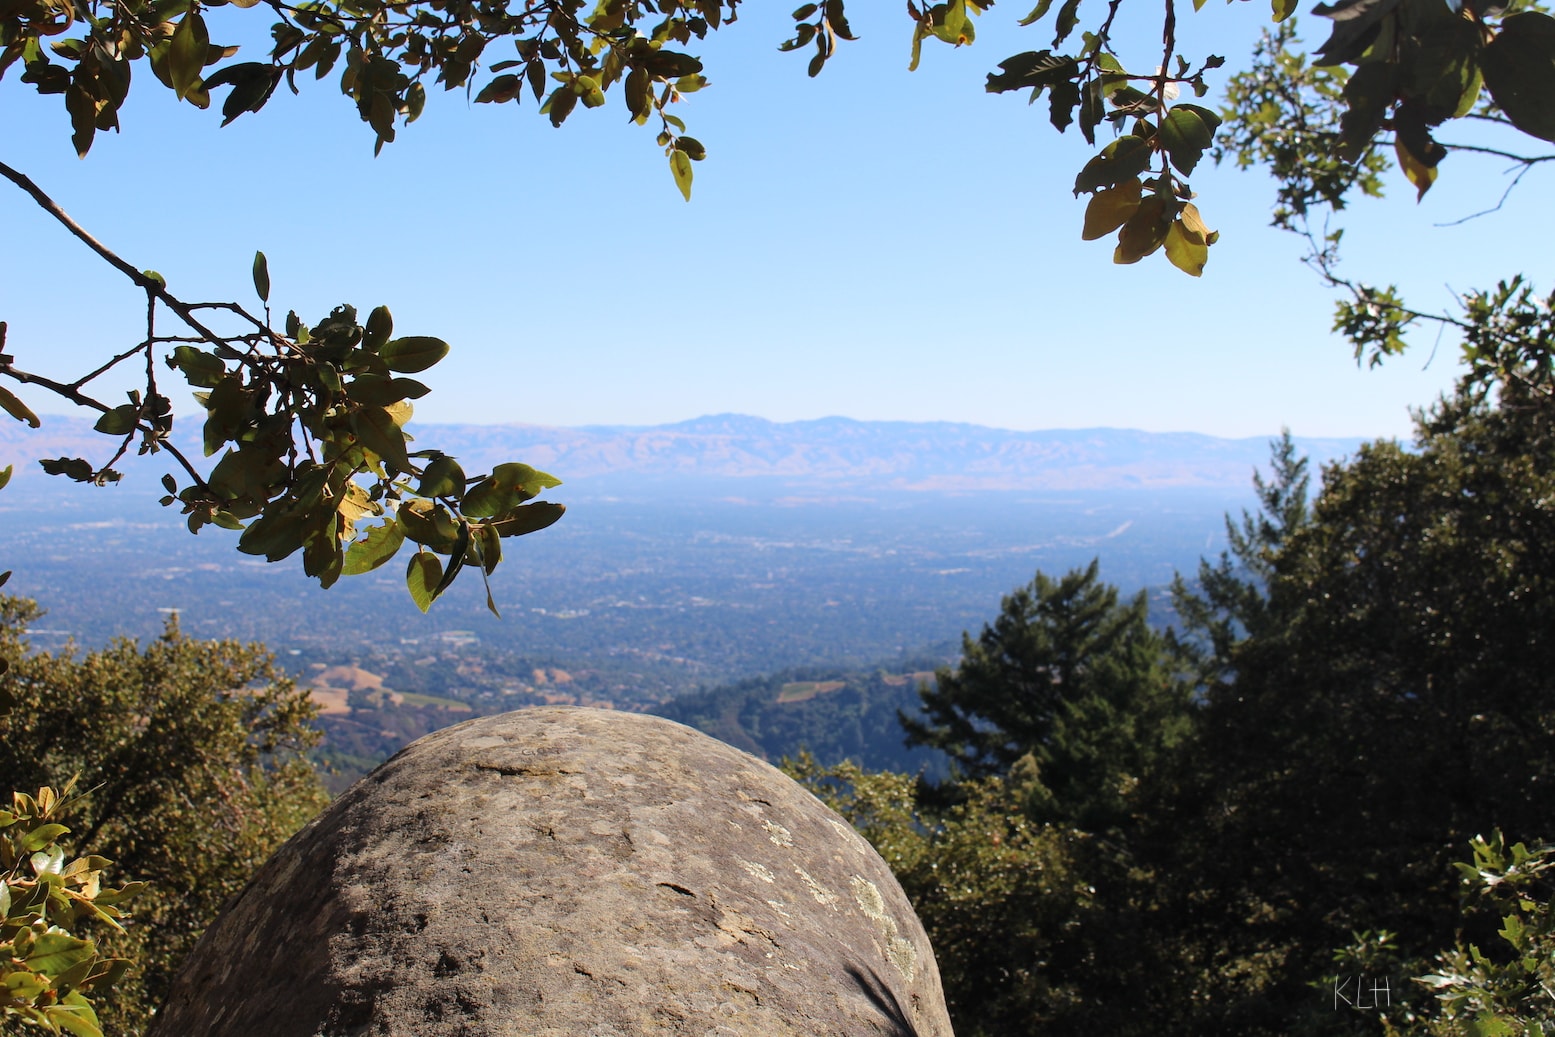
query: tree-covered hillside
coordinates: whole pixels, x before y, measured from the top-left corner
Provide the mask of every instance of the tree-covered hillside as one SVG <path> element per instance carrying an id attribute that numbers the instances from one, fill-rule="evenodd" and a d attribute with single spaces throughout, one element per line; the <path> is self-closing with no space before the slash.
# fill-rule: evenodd
<path id="1" fill-rule="evenodd" d="M 717 738 L 773 762 L 805 752 L 827 765 L 849 760 L 864 767 L 943 776 L 947 761 L 939 751 L 908 748 L 898 717 L 902 710 L 917 713 L 919 687 L 934 680 L 934 669 L 945 660 L 924 657 L 887 670 L 794 669 L 682 696 L 654 708 L 650 711 L 704 731 Z"/>
<path id="2" fill-rule="evenodd" d="M 1288 441 L 1277 445 L 1272 475 L 1259 481 L 1260 509 L 1229 523 L 1231 550 L 1177 586 L 1179 629 L 1160 639 L 1089 570 L 1037 581 L 1007 598 L 1000 617 L 966 641 L 960 665 L 923 696 L 929 715 L 912 727 L 914 740 L 952 751 L 973 776 L 928 787 L 909 776 L 802 762 L 795 771 L 857 822 L 897 870 L 931 932 L 962 1037 L 1031 1035 L 1529 1035 L 1551 1032 L 1555 963 L 1550 935 L 1551 853 L 1536 846 L 1555 831 L 1555 646 L 1550 615 L 1555 568 L 1555 429 L 1551 302 L 1511 292 L 1498 303 L 1518 319 L 1476 342 L 1479 362 L 1452 397 L 1421 413 L 1413 450 L 1382 441 L 1324 472 L 1320 491 Z"/>

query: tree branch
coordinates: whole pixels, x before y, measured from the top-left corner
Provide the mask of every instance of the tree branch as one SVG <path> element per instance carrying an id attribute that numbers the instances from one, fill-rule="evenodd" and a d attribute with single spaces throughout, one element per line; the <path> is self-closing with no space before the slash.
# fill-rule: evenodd
<path id="1" fill-rule="evenodd" d="M 202 323 L 194 313 L 193 308 L 170 294 L 160 280 L 148 276 L 112 252 L 77 223 L 48 195 L 24 174 L 0 161 L 0 175 L 9 180 L 34 199 L 36 203 L 107 263 L 125 275 L 136 285 L 168 306 L 184 323 L 197 332 L 213 345 L 225 345 L 225 339 Z"/>

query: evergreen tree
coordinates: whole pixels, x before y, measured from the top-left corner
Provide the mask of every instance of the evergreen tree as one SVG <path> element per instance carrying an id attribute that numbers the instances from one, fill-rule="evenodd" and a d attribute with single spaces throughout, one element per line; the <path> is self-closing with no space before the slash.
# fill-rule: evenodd
<path id="1" fill-rule="evenodd" d="M 999 616 L 975 639 L 964 633 L 961 665 L 936 671 L 936 686 L 920 688 L 923 718 L 900 715 L 909 744 L 934 746 L 946 752 L 968 776 L 1004 775 L 1022 759 L 1034 773 L 1031 807 L 1040 818 L 1104 827 L 1117 824 L 1127 812 L 1127 794 L 1156 755 L 1182 733 L 1187 707 L 1187 685 L 1179 676 L 1180 660 L 1167 640 L 1149 627 L 1144 592 L 1121 604 L 1116 587 L 1098 581 L 1097 562 L 1055 580 L 1039 571 L 1032 583 L 1004 597 Z"/>

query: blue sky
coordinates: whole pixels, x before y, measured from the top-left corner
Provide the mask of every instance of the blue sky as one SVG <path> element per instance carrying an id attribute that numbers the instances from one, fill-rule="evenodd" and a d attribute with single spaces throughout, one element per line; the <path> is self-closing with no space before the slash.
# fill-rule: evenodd
<path id="1" fill-rule="evenodd" d="M 76 161 L 59 97 L 37 98 L 10 76 L 0 114 L 0 158 L 30 174 L 87 227 L 135 265 L 159 269 L 183 298 L 252 300 L 247 273 L 254 248 L 269 254 L 274 304 L 314 322 L 338 302 L 391 305 L 399 332 L 440 335 L 454 346 L 416 410 L 419 420 L 560 424 L 653 424 L 730 410 L 786 421 L 840 414 L 862 419 L 955 420 L 1019 429 L 1108 426 L 1260 437 L 1287 425 L 1302 436 L 1407 435 L 1407 406 L 1426 403 L 1452 381 L 1455 346 L 1444 339 L 1429 366 L 1432 336 L 1381 371 L 1359 370 L 1329 329 L 1333 299 L 1299 263 L 1299 241 L 1266 228 L 1274 188 L 1263 174 L 1201 168 L 1193 179 L 1207 221 L 1222 232 L 1203 279 L 1188 279 L 1157 256 L 1129 268 L 1111 265 L 1109 243 L 1078 240 L 1084 204 L 1069 189 L 1089 150 L 1077 134 L 1055 135 L 1041 106 L 983 92 L 983 76 L 1009 53 L 1046 46 L 1051 32 L 1014 27 L 1023 11 L 998 6 L 982 18 L 973 48 L 928 47 L 920 70 L 906 72 L 911 27 L 899 4 L 853 6 L 858 35 L 816 81 L 804 77 L 805 58 L 775 51 L 790 22 L 783 5 L 749 5 L 737 24 L 697 47 L 713 85 L 681 106 L 690 133 L 708 145 L 690 205 L 681 200 L 650 131 L 630 125 L 618 98 L 553 130 L 528 98 L 520 108 L 468 104 L 463 93 L 433 93 L 424 116 L 374 160 L 371 134 L 331 79 L 218 130 L 219 114 L 181 106 L 141 68 L 118 135 L 100 135 L 88 159 Z M 1555 209 L 1540 201 L 1550 174 L 1530 174 L 1503 213 L 1451 229 L 1435 226 L 1493 203 L 1504 181 L 1500 165 L 1454 155 L 1422 205 L 1394 174 L 1386 201 L 1360 203 L 1347 214 L 1347 270 L 1362 278 L 1396 282 L 1423 308 L 1520 271 L 1547 286 Z M 142 299 L 8 185 L 0 302 L 18 367 L 67 376 L 137 339 Z M 1228 73 L 1243 64 L 1268 10 L 1264 4 L 1211 5 L 1180 22 L 1182 51 L 1225 54 Z M 212 37 L 239 43 L 266 19 L 227 8 Z M 1136 64 L 1153 68 L 1158 26 L 1141 19 Z M 40 411 L 62 406 L 31 394 Z"/>

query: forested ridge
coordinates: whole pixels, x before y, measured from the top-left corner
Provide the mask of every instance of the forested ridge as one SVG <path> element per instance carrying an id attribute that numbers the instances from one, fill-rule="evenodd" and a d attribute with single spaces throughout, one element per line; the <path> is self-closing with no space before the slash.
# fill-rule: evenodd
<path id="1" fill-rule="evenodd" d="M 1542 340 L 1464 377 L 1455 395 L 1420 413 L 1413 447 L 1382 441 L 1323 471 L 1321 490 L 1288 439 L 1276 444 L 1271 473 L 1258 481 L 1260 509 L 1228 522 L 1231 550 L 1175 586 L 1178 626 L 1162 634 L 1147 625 L 1143 599 L 1123 599 L 1090 568 L 1036 579 L 1005 598 L 999 617 L 965 640 L 960 663 L 921 691 L 923 716 L 904 716 L 910 741 L 948 752 L 960 773 L 944 783 L 802 759 L 793 770 L 859 825 L 897 870 L 930 928 L 960 1034 L 1544 1034 L 1555 1024 L 1555 942 L 1551 932 L 1548 840 L 1555 820 L 1555 642 L 1551 641 L 1555 468 L 1549 354 Z"/>

